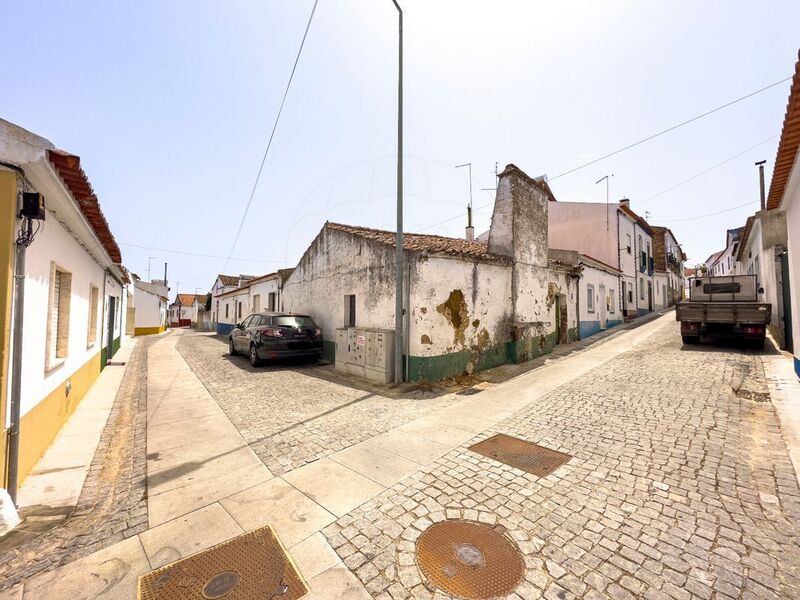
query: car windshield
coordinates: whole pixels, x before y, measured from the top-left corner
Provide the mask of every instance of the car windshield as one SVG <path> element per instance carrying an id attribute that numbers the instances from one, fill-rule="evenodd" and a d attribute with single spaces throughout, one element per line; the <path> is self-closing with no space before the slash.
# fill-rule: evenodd
<path id="1" fill-rule="evenodd" d="M 317 328 L 316 324 L 311 317 L 304 316 L 277 316 L 272 319 L 272 326 L 299 328 Z"/>

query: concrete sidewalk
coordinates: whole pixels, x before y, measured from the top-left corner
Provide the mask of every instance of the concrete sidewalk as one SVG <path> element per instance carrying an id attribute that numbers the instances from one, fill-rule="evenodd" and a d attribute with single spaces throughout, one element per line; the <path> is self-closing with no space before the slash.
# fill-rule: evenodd
<path id="1" fill-rule="evenodd" d="M 670 314 L 579 353 L 550 362 L 543 367 L 378 436 L 275 478 L 263 465 L 175 349 L 181 331 L 166 336 L 151 347 L 148 362 L 148 478 L 150 530 L 89 556 L 29 580 L 24 586 L 0 594 L 0 600 L 60 597 L 134 599 L 139 575 L 263 525 L 272 524 L 310 586 L 310 598 L 365 599 L 371 596 L 328 544 L 320 530 L 342 516 L 548 392 L 624 352 L 672 320 Z"/>
<path id="2" fill-rule="evenodd" d="M 108 365 L 99 375 L 53 442 L 18 491 L 18 507 L 21 511 L 34 507 L 58 508 L 65 518 L 76 505 L 121 383 L 126 370 L 126 366 Z M 127 363 L 136 344 L 135 340 L 129 338 L 112 358 L 115 363 Z"/>
<path id="3" fill-rule="evenodd" d="M 780 420 L 782 433 L 799 483 L 800 483 L 800 382 L 794 370 L 792 354 L 776 350 L 775 352 L 762 357 L 766 378 L 771 400 Z M 772 342 L 777 349 L 778 343 L 771 337 Z"/>

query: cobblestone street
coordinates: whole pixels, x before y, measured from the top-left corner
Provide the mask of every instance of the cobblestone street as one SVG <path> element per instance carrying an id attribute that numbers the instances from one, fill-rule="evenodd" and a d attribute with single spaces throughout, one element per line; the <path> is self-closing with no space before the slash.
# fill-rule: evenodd
<path id="1" fill-rule="evenodd" d="M 797 482 L 765 384 L 760 358 L 755 353 L 706 346 L 683 348 L 676 323 L 669 323 L 640 345 L 541 398 L 327 527 L 324 532 L 340 557 L 374 596 L 383 600 L 435 597 L 423 582 L 414 558 L 415 540 L 432 522 L 460 518 L 501 525 L 516 542 L 525 556 L 528 571 L 514 598 L 640 598 L 657 599 L 800 598 L 800 553 L 797 521 L 800 511 Z M 467 446 L 498 433 L 507 433 L 574 456 L 567 465 L 541 479 L 469 451 Z"/>
<path id="2" fill-rule="evenodd" d="M 227 343 L 213 335 L 183 335 L 177 348 L 243 437 L 274 475 L 279 475 L 373 437 L 452 403 L 457 397 L 450 395 L 422 398 L 389 398 L 327 380 L 322 375 L 331 369 L 309 364 L 288 363 L 253 369 L 245 357 L 229 357 Z"/>

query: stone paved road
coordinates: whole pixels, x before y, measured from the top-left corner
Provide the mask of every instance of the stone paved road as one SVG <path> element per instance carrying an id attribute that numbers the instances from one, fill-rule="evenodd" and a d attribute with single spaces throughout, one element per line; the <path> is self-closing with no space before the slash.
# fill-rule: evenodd
<path id="1" fill-rule="evenodd" d="M 280 475 L 382 433 L 454 402 L 458 397 L 453 394 L 424 399 L 388 398 L 327 380 L 319 371 L 325 367 L 293 363 L 252 368 L 245 357 L 229 357 L 226 343 L 218 337 L 186 332 L 178 342 L 178 350 L 224 411 L 243 437 L 274 475 Z"/>
<path id="2" fill-rule="evenodd" d="M 797 482 L 764 382 L 761 359 L 753 352 L 705 347 L 683 348 L 676 323 L 670 323 L 627 352 L 533 402 L 504 421 L 335 522 L 324 531 L 331 545 L 372 595 L 382 600 L 435 597 L 423 582 L 414 558 L 415 540 L 430 523 L 450 518 L 474 519 L 504 527 L 526 557 L 527 573 L 513 598 L 717 599 L 744 598 L 800 598 L 800 499 Z M 517 436 L 572 455 L 570 462 L 546 478 L 538 478 L 468 451 L 466 447 L 497 432 Z"/>

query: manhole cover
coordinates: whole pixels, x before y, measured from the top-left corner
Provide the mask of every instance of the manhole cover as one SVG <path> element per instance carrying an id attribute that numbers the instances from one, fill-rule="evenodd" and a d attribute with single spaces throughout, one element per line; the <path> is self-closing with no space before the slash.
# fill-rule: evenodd
<path id="1" fill-rule="evenodd" d="M 307 594 L 307 588 L 279 541 L 270 527 L 264 527 L 155 570 L 139 578 L 139 600 L 271 600 L 295 600 Z"/>
<path id="2" fill-rule="evenodd" d="M 523 557 L 513 542 L 492 528 L 477 522 L 454 520 L 437 523 L 425 530 L 417 540 L 416 548 L 417 558 L 420 568 L 430 584 L 451 595 L 469 599 L 485 599 L 508 595 L 518 586 L 524 576 L 525 566 Z"/>
<path id="3" fill-rule="evenodd" d="M 548 475 L 556 469 L 570 460 L 570 455 L 549 449 L 527 441 L 502 434 L 501 433 L 468 448 L 472 451 L 540 477 Z"/>

